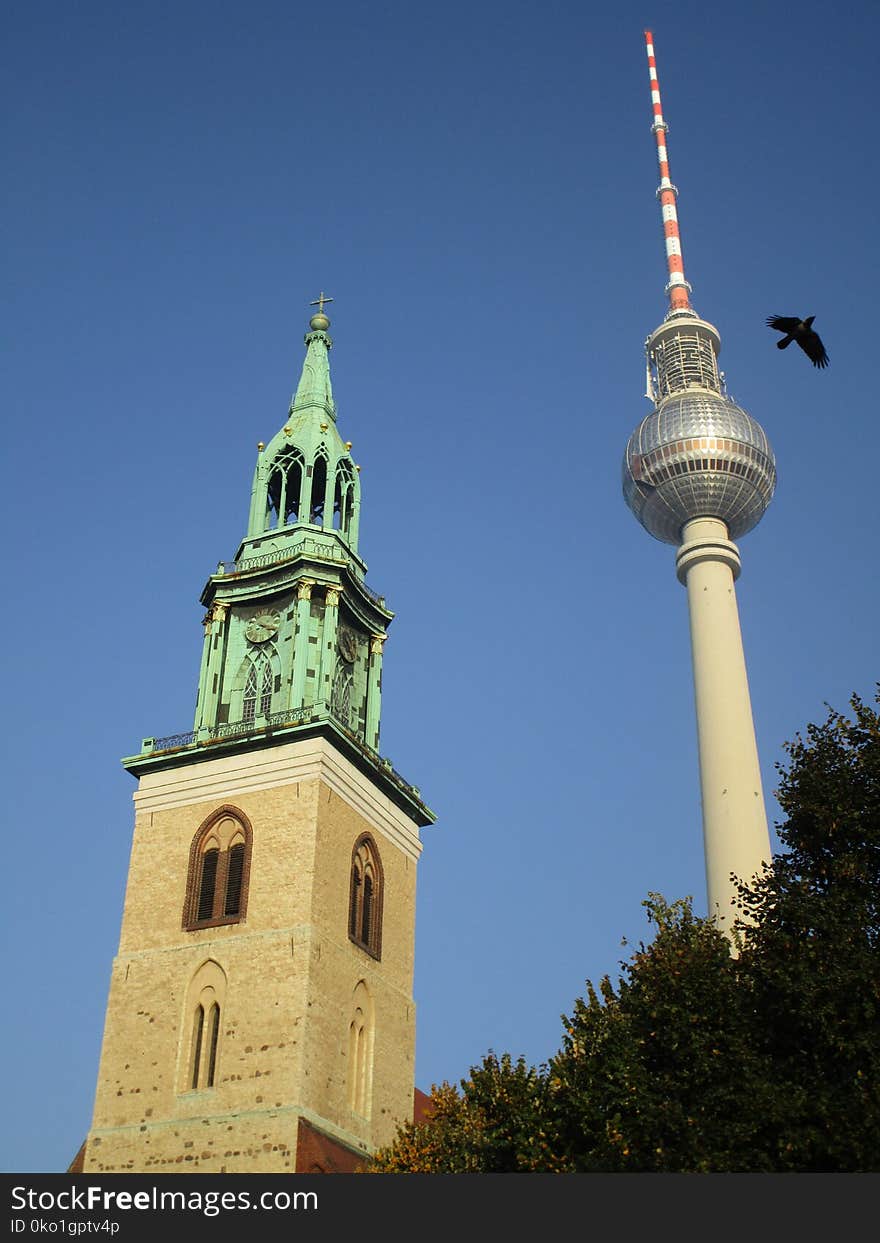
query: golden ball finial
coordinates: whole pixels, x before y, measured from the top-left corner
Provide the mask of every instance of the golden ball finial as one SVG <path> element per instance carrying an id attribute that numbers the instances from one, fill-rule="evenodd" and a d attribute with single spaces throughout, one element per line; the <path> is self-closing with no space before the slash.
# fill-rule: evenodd
<path id="1" fill-rule="evenodd" d="M 311 330 L 325 332 L 329 327 L 330 322 L 324 311 L 325 304 L 333 301 L 333 299 L 324 294 L 322 291 L 317 299 L 310 304 L 313 306 L 318 306 L 318 311 L 312 317 L 310 321 L 310 326 Z"/>

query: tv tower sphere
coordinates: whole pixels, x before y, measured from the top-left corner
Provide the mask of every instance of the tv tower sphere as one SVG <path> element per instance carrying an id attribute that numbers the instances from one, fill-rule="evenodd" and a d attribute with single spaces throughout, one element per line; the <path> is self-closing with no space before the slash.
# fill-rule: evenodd
<path id="1" fill-rule="evenodd" d="M 774 454 L 762 426 L 724 393 L 717 362 L 720 340 L 717 330 L 688 309 L 672 312 L 648 340 L 649 393 L 658 403 L 629 437 L 623 460 L 623 489 L 626 502 L 639 522 L 657 539 L 677 546 L 681 543 L 684 524 L 697 517 L 715 517 L 724 522 L 731 540 L 753 529 L 771 501 L 777 481 Z"/>

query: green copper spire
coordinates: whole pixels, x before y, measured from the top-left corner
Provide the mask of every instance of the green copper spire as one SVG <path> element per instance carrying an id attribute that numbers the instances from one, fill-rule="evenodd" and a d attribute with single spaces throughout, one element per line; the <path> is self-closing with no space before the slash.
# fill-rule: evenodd
<path id="1" fill-rule="evenodd" d="M 321 293 L 304 339 L 307 354 L 284 424 L 267 444 L 259 443 L 247 532 L 232 562 L 221 562 L 202 592 L 204 639 L 194 724 L 190 733 L 145 739 L 141 755 L 124 761 L 131 772 L 222 754 L 232 749 L 269 747 L 304 733 L 319 733 L 373 777 L 388 796 L 422 824 L 434 818 L 411 787 L 378 755 L 384 646 L 393 615 L 382 597 L 365 585 L 366 566 L 357 551 L 360 492 L 359 470 L 339 432 L 329 372 L 330 323 L 323 307 L 331 300 Z"/>
<path id="2" fill-rule="evenodd" d="M 266 447 L 260 446 L 254 479 L 246 543 L 251 543 L 271 531 L 280 533 L 291 528 L 306 526 L 334 533 L 349 551 L 356 554 L 360 504 L 359 472 L 350 455 L 351 442 L 343 442 L 336 427 L 337 411 L 332 392 L 329 363 L 332 340 L 327 331 L 330 322 L 322 307 L 330 300 L 322 294 L 315 304 L 321 309 L 312 318 L 304 339 L 307 349 L 300 379 L 290 404 L 286 423 Z"/>
<path id="3" fill-rule="evenodd" d="M 231 565 L 223 564 L 204 589 L 206 637 L 195 724 L 197 731 L 223 735 L 277 727 L 280 716 L 295 722 L 331 721 L 374 752 L 378 745 L 382 650 L 392 613 L 364 582 L 366 567 L 357 552 L 360 487 L 358 469 L 338 431 L 329 370 L 329 320 L 323 308 L 330 299 L 321 293 L 304 339 L 306 350 L 301 375 L 283 425 L 266 446 L 260 443 L 252 490 L 248 530 Z"/>
<path id="4" fill-rule="evenodd" d="M 318 410 L 335 422 L 336 410 L 332 395 L 329 367 L 329 351 L 332 347 L 332 340 L 327 333 L 330 322 L 323 310 L 324 304 L 334 301 L 323 294 L 310 305 L 319 306 L 319 311 L 310 320 L 310 330 L 305 337 L 307 352 L 301 377 L 290 407 L 290 413 L 300 415 L 305 411 Z"/>

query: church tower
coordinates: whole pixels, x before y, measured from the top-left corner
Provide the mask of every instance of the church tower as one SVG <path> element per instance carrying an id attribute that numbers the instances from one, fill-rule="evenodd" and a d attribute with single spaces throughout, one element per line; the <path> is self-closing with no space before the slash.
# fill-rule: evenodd
<path id="1" fill-rule="evenodd" d="M 330 335 L 323 293 L 305 336 L 306 360 L 284 424 L 267 445 L 259 443 L 246 533 L 232 563 L 220 563 L 203 590 L 204 638 L 194 729 L 187 733 L 144 739 L 140 754 L 122 762 L 137 780 L 134 833 L 118 955 L 114 959 L 93 1119 L 83 1163 L 86 1172 L 327 1172 L 351 1170 L 413 1114 L 415 1009 L 412 996 L 416 878 L 421 828 L 435 819 L 421 797 L 378 753 L 383 650 L 392 613 L 365 582 L 366 566 L 359 554 L 360 481 L 349 443 L 340 437 L 329 372 Z"/>

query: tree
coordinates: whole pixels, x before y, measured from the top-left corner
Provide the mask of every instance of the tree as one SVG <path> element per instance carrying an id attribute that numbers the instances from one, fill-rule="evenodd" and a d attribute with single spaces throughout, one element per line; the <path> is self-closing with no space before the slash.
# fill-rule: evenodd
<path id="1" fill-rule="evenodd" d="M 523 1058 L 514 1061 L 508 1053 L 499 1058 L 490 1051 L 461 1083 L 461 1091 L 447 1083 L 432 1088 L 428 1120 L 420 1124 L 411 1123 L 401 1128 L 393 1145 L 374 1155 L 371 1173 L 486 1173 L 551 1171 L 557 1166 L 544 1127 L 546 1108 L 546 1077 L 527 1065 Z"/>
<path id="2" fill-rule="evenodd" d="M 657 933 L 633 952 L 616 985 L 607 976 L 578 1000 L 565 1023 L 560 1051 L 540 1070 L 490 1053 L 457 1090 L 446 1083 L 432 1092 L 432 1115 L 426 1124 L 408 1127 L 375 1159 L 375 1172 L 563 1172 L 880 1171 L 880 716 L 854 695 L 851 720 L 830 709 L 827 720 L 787 746 L 788 764 L 780 767 L 779 802 L 787 819 L 776 828 L 783 848 L 763 877 L 738 892 L 742 916 L 736 955 L 712 922 L 694 916 L 688 900 L 668 904 L 657 894 L 644 903 Z"/>
<path id="3" fill-rule="evenodd" d="M 792 1170 L 880 1170 L 880 715 L 857 696 L 851 697 L 852 719 L 830 709 L 825 724 L 811 726 L 786 747 L 790 763 L 782 769 L 778 800 L 787 818 L 777 831 L 785 849 L 774 861 L 773 869 L 751 890 L 741 889 L 741 904 L 755 926 L 746 934 L 741 976 L 753 1011 L 756 1043 L 771 1061 L 780 1119 L 773 1168 Z"/>
<path id="4" fill-rule="evenodd" d="M 588 981 L 586 1000 L 577 999 L 572 1017 L 565 1019 L 563 1046 L 548 1067 L 557 1151 L 569 1169 L 585 1172 L 699 1172 L 769 1168 L 754 1147 L 756 1120 L 766 1116 L 768 1067 L 766 1056 L 752 1046 L 748 1017 L 740 1003 L 739 969 L 726 937 L 709 921 L 695 917 L 687 900 L 668 905 L 656 894 L 644 904 L 658 931 L 650 946 L 639 945 L 616 988 L 606 976 L 596 991 Z"/>

